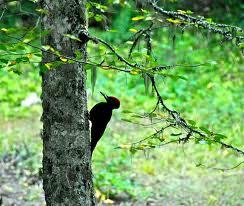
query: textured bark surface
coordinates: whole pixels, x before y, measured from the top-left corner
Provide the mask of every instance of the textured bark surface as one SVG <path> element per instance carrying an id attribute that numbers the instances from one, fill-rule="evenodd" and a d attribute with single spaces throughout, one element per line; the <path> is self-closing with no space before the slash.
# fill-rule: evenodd
<path id="1" fill-rule="evenodd" d="M 86 75 L 82 64 L 66 64 L 42 74 L 42 99 L 43 113 L 42 117 L 43 125 L 43 185 L 47 206 L 65 205 L 78 206 L 86 206 L 95 205 L 91 171 L 89 124 L 87 114 L 87 101 L 85 85 Z M 85 6 L 85 0 L 45 0 L 41 1 L 43 9 L 47 10 L 48 14 L 42 17 L 42 28 L 50 33 L 42 38 L 42 45 L 49 45 L 60 52 L 62 55 L 73 56 L 75 51 L 79 50 L 83 55 L 83 60 L 86 60 L 86 45 L 85 40 L 83 43 L 64 37 L 64 34 L 71 34 L 82 38 L 82 33 L 86 31 L 87 24 Z M 57 56 L 43 52 L 43 62 L 48 62 L 56 60 Z"/>

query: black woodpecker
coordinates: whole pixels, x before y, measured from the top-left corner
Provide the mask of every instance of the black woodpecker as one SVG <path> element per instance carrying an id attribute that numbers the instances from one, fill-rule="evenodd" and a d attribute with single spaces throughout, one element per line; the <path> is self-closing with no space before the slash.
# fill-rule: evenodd
<path id="1" fill-rule="evenodd" d="M 98 141 L 99 141 L 103 134 L 105 130 L 107 125 L 111 118 L 113 109 L 118 109 L 120 106 L 120 102 L 117 98 L 112 96 L 108 96 L 101 92 L 100 92 L 104 97 L 106 101 L 107 102 L 101 102 L 95 105 L 90 111 L 89 118 L 92 124 L 91 131 L 91 152 L 92 154 L 94 150 Z"/>

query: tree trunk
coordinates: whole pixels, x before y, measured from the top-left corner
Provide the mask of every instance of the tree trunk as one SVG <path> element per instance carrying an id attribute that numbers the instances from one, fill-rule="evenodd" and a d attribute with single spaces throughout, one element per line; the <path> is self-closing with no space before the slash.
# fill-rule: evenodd
<path id="1" fill-rule="evenodd" d="M 42 99 L 43 113 L 42 117 L 43 125 L 43 186 L 47 206 L 55 205 L 90 206 L 95 205 L 94 191 L 92 181 L 91 164 L 90 141 L 89 126 L 87 108 L 87 101 L 85 84 L 86 76 L 84 65 L 76 63 L 74 64 L 64 64 L 56 68 L 52 68 L 48 71 L 42 74 Z M 75 51 L 79 50 L 83 55 L 83 61 L 86 61 L 86 39 L 81 42 L 64 37 L 64 34 L 71 34 L 81 38 L 86 36 L 83 33 L 87 31 L 87 22 L 85 4 L 85 0 L 41 0 L 42 8 L 46 10 L 47 14 L 42 17 L 42 29 L 50 32 L 42 38 L 42 45 L 49 45 L 60 52 L 64 56 L 74 56 Z M 48 62 L 52 62 L 56 60 L 61 60 L 57 56 L 43 51 L 43 63 Z"/>

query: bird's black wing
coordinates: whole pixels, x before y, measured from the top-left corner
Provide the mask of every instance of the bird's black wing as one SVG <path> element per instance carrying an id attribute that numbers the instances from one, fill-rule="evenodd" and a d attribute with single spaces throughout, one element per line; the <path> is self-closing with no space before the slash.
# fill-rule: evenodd
<path id="1" fill-rule="evenodd" d="M 104 102 L 101 102 L 97 104 L 90 110 L 89 117 L 90 120 L 93 124 L 94 122 L 101 123 L 105 123 L 106 121 L 106 125 L 110 120 L 112 115 L 112 110 L 108 105 L 108 104 Z"/>
<path id="2" fill-rule="evenodd" d="M 95 148 L 97 143 L 100 139 L 101 138 L 112 115 L 112 110 L 108 105 L 107 103 L 103 102 L 97 104 L 91 109 L 90 114 L 90 121 L 92 122 L 91 133 L 91 149 L 92 153 Z"/>

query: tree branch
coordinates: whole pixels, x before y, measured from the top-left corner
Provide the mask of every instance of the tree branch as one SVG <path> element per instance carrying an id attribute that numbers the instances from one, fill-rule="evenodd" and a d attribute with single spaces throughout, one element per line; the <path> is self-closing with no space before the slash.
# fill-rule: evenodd
<path id="1" fill-rule="evenodd" d="M 149 4 L 152 6 L 155 11 L 165 16 L 167 16 L 171 18 L 179 19 L 185 22 L 191 23 L 195 25 L 199 26 L 214 33 L 216 33 L 220 34 L 224 36 L 226 40 L 231 40 L 236 38 L 237 42 L 237 43 L 241 42 L 244 38 L 243 36 L 238 36 L 234 34 L 234 31 L 239 31 L 243 32 L 243 30 L 241 28 L 234 26 L 224 24 L 220 24 L 214 23 L 209 22 L 202 18 L 197 18 L 180 12 L 168 11 L 161 8 L 154 2 L 156 1 L 149 0 Z M 224 28 L 225 29 L 220 29 L 220 28 Z M 231 28 L 231 32 L 230 30 Z"/>
<path id="2" fill-rule="evenodd" d="M 193 134 L 197 134 L 198 135 L 202 138 L 206 140 L 209 140 L 219 144 L 224 148 L 233 150 L 233 151 L 237 152 L 242 155 L 244 155 L 244 151 L 243 151 L 240 149 L 231 145 L 215 139 L 213 139 L 209 137 L 200 131 L 196 129 L 194 129 L 189 125 L 187 123 L 180 115 L 177 111 L 169 109 L 165 104 L 158 90 L 156 85 L 155 78 L 152 76 L 150 76 L 150 77 L 152 84 L 153 87 L 156 92 L 159 103 L 162 105 L 163 109 L 167 111 L 171 117 L 175 120 L 175 123 L 186 131 L 187 131 L 187 135 L 185 139 L 183 140 L 188 141 Z M 161 145 L 162 146 L 165 144 Z M 173 142 L 175 142 L 174 140 Z"/>
<path id="3" fill-rule="evenodd" d="M 241 162 L 240 162 L 237 164 L 229 168 L 222 168 L 214 167 L 206 166 L 202 164 L 196 165 L 199 167 L 203 167 L 209 169 L 219 170 L 223 172 L 226 171 L 232 170 L 235 169 L 244 163 L 244 161 L 243 161 Z"/>
<path id="4" fill-rule="evenodd" d="M 138 68 L 140 67 L 136 64 L 133 64 L 128 61 L 123 57 L 115 51 L 115 50 L 110 44 L 103 40 L 99 38 L 95 37 L 93 37 L 89 36 L 88 38 L 93 41 L 93 42 L 97 44 L 98 43 L 100 43 L 104 45 L 105 46 L 115 54 L 119 61 L 123 62 L 127 65 L 133 68 Z"/>
<path id="5" fill-rule="evenodd" d="M 43 48 L 33 45 L 32 44 L 27 42 L 22 42 L 25 44 L 42 52 L 44 52 L 54 56 L 58 58 L 57 59 L 52 61 L 52 62 L 56 61 L 60 61 L 60 58 L 64 58 L 65 59 L 70 60 L 77 63 L 85 64 L 98 67 L 105 69 L 110 69 L 124 72 L 128 73 L 130 72 L 129 70 L 121 69 L 117 67 L 109 65 L 104 65 L 91 62 L 90 62 L 79 60 L 74 57 L 72 57 L 64 55 L 59 55 L 52 51 L 43 49 Z M 21 38 L 14 37 L 6 34 L 5 33 L 6 37 L 19 41 L 23 41 L 22 40 Z M 50 61 L 48 62 L 43 62 L 46 63 L 50 63 Z M 18 55 L 17 53 L 16 55 Z M 21 55 L 20 53 L 19 55 Z M 39 63 L 41 63 L 40 61 Z"/>

